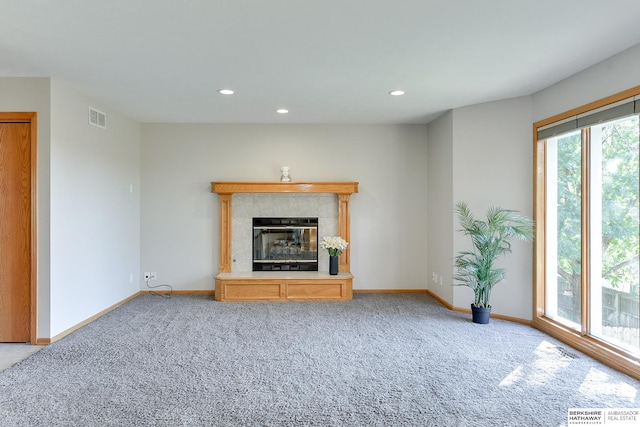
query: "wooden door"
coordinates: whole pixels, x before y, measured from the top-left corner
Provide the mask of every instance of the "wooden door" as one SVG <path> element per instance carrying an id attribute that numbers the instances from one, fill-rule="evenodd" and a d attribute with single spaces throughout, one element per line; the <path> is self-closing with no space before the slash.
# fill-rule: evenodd
<path id="1" fill-rule="evenodd" d="M 31 123 L 9 123 L 0 121 L 0 342 L 31 342 L 32 274 L 31 254 L 32 250 L 32 164 Z"/>

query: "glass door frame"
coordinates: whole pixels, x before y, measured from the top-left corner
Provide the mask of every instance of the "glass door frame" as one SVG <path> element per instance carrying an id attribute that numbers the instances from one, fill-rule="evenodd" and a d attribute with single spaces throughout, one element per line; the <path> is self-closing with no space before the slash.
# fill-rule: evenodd
<path id="1" fill-rule="evenodd" d="M 579 331 L 545 316 L 546 292 L 546 256 L 547 236 L 546 211 L 547 187 L 546 178 L 547 162 L 546 141 L 538 139 L 538 133 L 540 129 L 551 124 L 566 120 L 571 117 L 586 113 L 626 99 L 640 95 L 640 85 L 630 89 L 577 108 L 540 121 L 533 124 L 533 149 L 534 219 L 536 224 L 533 275 L 533 315 L 532 326 L 631 376 L 640 379 L 640 357 L 588 334 L 589 302 L 589 232 L 589 198 L 583 196 L 589 193 L 589 179 L 582 179 L 581 253 L 582 257 L 581 294 L 581 323 Z M 583 128 L 582 133 L 582 163 L 581 168 L 582 176 L 586 177 L 588 172 L 589 146 L 585 142 L 590 128 Z"/>

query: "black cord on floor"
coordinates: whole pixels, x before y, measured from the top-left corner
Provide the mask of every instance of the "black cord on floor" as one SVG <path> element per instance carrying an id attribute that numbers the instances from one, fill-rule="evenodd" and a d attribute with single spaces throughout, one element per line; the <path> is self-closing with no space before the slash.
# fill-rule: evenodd
<path id="1" fill-rule="evenodd" d="M 154 289 L 162 287 L 168 287 L 169 291 L 161 293 L 153 291 L 153 290 L 149 292 L 150 294 L 159 296 L 165 298 L 170 299 L 172 294 L 173 290 L 172 286 L 168 284 L 163 284 L 152 286 L 149 283 L 150 279 L 146 279 L 148 280 L 145 280 L 146 284 L 149 289 Z"/>

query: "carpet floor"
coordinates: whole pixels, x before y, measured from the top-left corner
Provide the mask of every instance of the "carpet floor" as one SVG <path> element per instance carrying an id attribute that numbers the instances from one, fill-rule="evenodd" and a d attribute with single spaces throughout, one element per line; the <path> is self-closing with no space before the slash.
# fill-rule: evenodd
<path id="1" fill-rule="evenodd" d="M 220 303 L 207 296 L 174 296 L 169 299 L 151 295 L 138 297 L 0 373 L 0 426 L 17 426 L 566 426 L 568 408 L 640 408 L 640 382 L 605 366 L 528 326 L 492 319 L 490 325 L 474 325 L 467 314 L 449 311 L 425 294 L 356 294 L 352 301 L 300 303 Z"/>

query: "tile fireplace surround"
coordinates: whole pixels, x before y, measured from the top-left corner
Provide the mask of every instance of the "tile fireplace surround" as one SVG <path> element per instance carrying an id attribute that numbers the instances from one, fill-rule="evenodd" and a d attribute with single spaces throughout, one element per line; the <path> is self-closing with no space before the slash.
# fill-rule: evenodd
<path id="1" fill-rule="evenodd" d="M 318 217 L 318 238 L 336 235 L 338 231 L 338 200 L 336 194 L 263 193 L 265 194 L 247 193 L 232 195 L 232 224 L 231 228 L 232 240 L 231 256 L 232 256 L 231 272 L 238 273 L 252 272 L 252 249 L 253 237 L 252 218 L 257 217 Z M 328 271 L 328 252 L 319 248 L 318 257 L 318 271 Z"/>
<path id="2" fill-rule="evenodd" d="M 220 272 L 215 277 L 216 286 L 215 295 L 217 301 L 250 301 L 277 300 L 281 301 L 350 299 L 352 295 L 352 276 L 350 272 L 350 247 L 340 256 L 339 275 L 333 276 L 328 275 L 328 253 L 319 250 L 319 272 L 252 272 L 252 217 L 291 217 L 300 216 L 319 217 L 318 238 L 338 234 L 350 242 L 350 196 L 358 191 L 358 182 L 311 182 L 307 183 L 255 182 L 212 182 L 212 192 L 219 194 L 220 232 Z"/>

